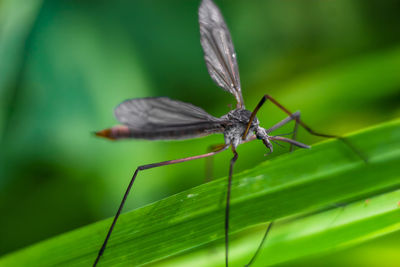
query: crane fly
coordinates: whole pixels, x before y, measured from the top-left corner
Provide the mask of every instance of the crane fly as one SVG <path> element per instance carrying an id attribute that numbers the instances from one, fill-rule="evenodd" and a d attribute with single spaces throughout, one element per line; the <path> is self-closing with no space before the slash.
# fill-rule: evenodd
<path id="1" fill-rule="evenodd" d="M 269 95 L 263 96 L 253 111 L 247 110 L 243 99 L 236 55 L 229 30 L 219 9 L 211 0 L 202 0 L 198 11 L 200 28 L 200 41 L 204 53 L 204 57 L 209 74 L 214 82 L 221 88 L 234 96 L 236 100 L 236 108 L 219 118 L 209 114 L 201 108 L 194 105 L 165 97 L 159 97 L 139 98 L 127 100 L 118 105 L 115 110 L 115 116 L 122 125 L 115 126 L 111 128 L 96 132 L 97 136 L 115 140 L 127 138 L 133 138 L 153 140 L 178 140 L 196 138 L 218 133 L 224 135 L 224 144 L 218 145 L 212 152 L 194 156 L 144 165 L 137 167 L 123 197 L 122 201 L 96 258 L 93 266 L 97 265 L 103 253 L 137 175 L 142 170 L 185 162 L 197 159 L 211 157 L 231 147 L 233 156 L 230 162 L 226 195 L 225 218 L 225 263 L 228 267 L 229 237 L 229 219 L 231 188 L 234 164 L 238 158 L 237 146 L 257 139 L 261 140 L 266 147 L 272 154 L 273 150 L 272 142 L 279 141 L 290 143 L 290 151 L 295 146 L 302 148 L 309 148 L 309 146 L 295 140 L 298 126 L 300 125 L 311 134 L 318 136 L 332 138 L 339 138 L 355 150 L 348 141 L 338 136 L 323 134 L 315 132 L 300 119 L 300 112 L 292 113 Z M 268 129 L 261 127 L 256 115 L 260 108 L 268 100 L 289 116 Z M 270 133 L 291 121 L 295 122 L 294 130 L 291 139 L 285 137 L 270 135 Z M 270 222 L 262 242 L 263 242 L 272 225 Z M 249 264 L 253 261 L 261 246 L 260 245 Z"/>

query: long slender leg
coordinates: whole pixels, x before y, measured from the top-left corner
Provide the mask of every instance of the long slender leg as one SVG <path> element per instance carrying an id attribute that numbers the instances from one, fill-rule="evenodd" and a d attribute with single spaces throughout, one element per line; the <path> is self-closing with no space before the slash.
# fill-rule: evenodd
<path id="1" fill-rule="evenodd" d="M 295 126 L 295 131 L 293 134 L 292 140 L 284 137 L 278 136 L 270 136 L 269 139 L 272 140 L 282 141 L 290 143 L 291 146 L 295 145 L 296 146 L 303 148 L 308 148 L 310 147 L 306 145 L 295 140 L 296 135 L 295 134 L 297 130 L 297 120 Z M 300 116 L 300 112 L 298 111 L 297 111 L 284 119 L 273 126 L 266 130 L 266 133 L 269 133 L 279 128 L 293 120 L 294 120 Z"/>
<path id="2" fill-rule="evenodd" d="M 296 141 L 297 134 L 298 128 L 298 124 L 299 126 L 298 120 L 295 120 L 295 123 L 292 136 L 292 140 Z M 295 145 L 291 144 L 290 145 L 289 151 L 292 152 L 294 150 L 294 146 Z M 299 120 L 300 118 L 300 113 L 299 111 L 298 118 Z"/>
<path id="3" fill-rule="evenodd" d="M 296 119 L 300 119 L 300 111 L 297 111 L 286 118 L 272 127 L 266 131 L 268 133 L 273 131 L 287 123 L 293 120 L 295 120 L 295 123 L 293 132 L 292 136 L 292 140 L 296 141 L 296 139 L 298 128 L 298 120 Z M 291 144 L 290 143 L 290 147 L 289 151 L 292 152 L 295 145 Z"/>
<path id="4" fill-rule="evenodd" d="M 299 124 L 306 130 L 311 134 L 317 136 L 329 138 L 336 138 L 343 142 L 345 144 L 351 149 L 367 164 L 368 160 L 366 156 L 350 142 L 345 138 L 340 136 L 336 135 L 325 134 L 317 132 L 312 129 L 307 125 L 299 118 L 295 118 L 298 124 Z M 291 115 L 291 112 L 269 95 L 264 95 L 263 99 L 264 98 L 269 100 L 278 107 L 286 113 L 290 115 Z"/>
<path id="5" fill-rule="evenodd" d="M 274 131 L 279 128 L 293 120 L 295 120 L 300 116 L 300 112 L 298 111 L 297 111 L 276 124 L 271 127 L 265 131 L 267 132 L 265 133 L 272 133 L 270 132 Z"/>
<path id="6" fill-rule="evenodd" d="M 299 124 L 312 135 L 329 138 L 337 138 L 340 140 L 353 150 L 363 161 L 367 163 L 367 157 L 359 150 L 355 147 L 346 139 L 340 136 L 324 134 L 316 132 L 307 125 L 302 121 L 300 119 L 300 112 L 292 113 L 273 98 L 268 95 L 264 95 L 252 113 L 250 119 L 243 137 L 247 136 L 248 131 L 255 116 L 258 111 L 268 98 L 273 104 L 274 104 L 290 116 L 280 122 L 265 131 L 269 133 L 284 125 L 292 120 L 295 120 L 295 125 L 294 132 L 292 138 L 294 140 L 285 139 L 287 138 L 276 136 L 271 139 L 289 142 L 291 145 L 290 150 L 292 150 L 292 145 L 296 145 L 301 147 L 302 144 L 295 141 L 297 133 L 298 125 Z M 270 230 L 272 223 L 270 223 L 258 248 L 251 260 L 247 265 L 248 266 L 253 262 L 262 246 Z"/>
<path id="7" fill-rule="evenodd" d="M 312 129 L 307 125 L 298 117 L 299 118 L 293 118 L 299 124 L 307 131 L 311 134 L 317 136 L 328 138 L 336 138 L 343 142 L 345 144 L 357 154 L 363 161 L 367 163 L 368 161 L 366 156 L 350 142 L 345 138 L 340 136 L 336 135 L 325 134 L 317 132 Z M 247 128 L 245 134 L 247 134 L 248 130 L 250 127 L 252 120 L 255 116 L 258 111 L 268 98 L 268 100 L 269 100 L 275 105 L 290 116 L 294 113 L 291 112 L 283 106 L 277 101 L 269 95 L 267 94 L 262 97 L 262 98 L 252 113 L 251 118 L 250 120 Z"/>
<path id="8" fill-rule="evenodd" d="M 225 251 L 225 259 L 226 267 L 228 267 L 228 262 L 229 242 L 229 221 L 230 201 L 231 189 L 233 172 L 233 168 L 236 161 L 238 157 L 238 155 L 235 148 L 232 145 L 232 150 L 235 156 L 231 159 L 230 164 L 227 193 L 226 205 L 225 214 Z"/>
<path id="9" fill-rule="evenodd" d="M 253 141 L 257 139 L 256 136 L 257 135 L 252 135 L 252 136 L 241 142 L 241 144 L 247 143 Z"/>
<path id="10" fill-rule="evenodd" d="M 280 136 L 271 136 L 270 135 L 269 140 L 273 140 L 286 142 L 301 148 L 305 148 L 309 149 L 311 147 L 307 145 L 291 139 Z"/>
<path id="11" fill-rule="evenodd" d="M 271 228 L 272 228 L 273 222 L 270 222 L 268 225 L 268 226 L 260 243 L 255 253 L 251 259 L 248 264 L 245 265 L 245 267 L 249 267 L 255 260 L 261 250 L 262 247 Z"/>
<path id="12" fill-rule="evenodd" d="M 230 146 L 226 145 L 225 146 L 216 151 L 211 152 L 204 154 L 199 155 L 180 159 L 166 161 L 150 164 L 140 166 L 136 169 L 124 195 L 117 212 L 110 227 L 105 239 L 93 265 L 95 267 L 97 264 L 106 247 L 108 241 L 115 225 L 118 218 L 122 210 L 132 186 L 139 171 L 153 168 L 163 166 L 184 162 L 193 160 L 212 156 L 227 149 Z"/>
<path id="13" fill-rule="evenodd" d="M 241 142 L 241 144 L 243 144 L 248 143 L 252 141 L 257 140 L 256 136 L 254 135 L 248 138 L 244 141 Z M 221 196 L 221 199 L 220 197 L 218 204 L 219 202 L 219 206 L 222 206 L 223 205 L 225 200 L 225 196 Z M 207 157 L 209 158 L 205 158 L 208 159 L 214 159 L 211 157 Z"/>

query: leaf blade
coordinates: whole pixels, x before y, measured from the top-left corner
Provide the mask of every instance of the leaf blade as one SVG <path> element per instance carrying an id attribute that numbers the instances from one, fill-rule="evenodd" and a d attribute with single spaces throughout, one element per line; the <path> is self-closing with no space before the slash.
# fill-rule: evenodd
<path id="1" fill-rule="evenodd" d="M 396 120 L 360 132 L 350 137 L 351 141 L 368 155 L 370 162 L 367 166 L 347 147 L 338 140 L 328 141 L 315 146 L 309 151 L 301 150 L 263 163 L 255 168 L 234 176 L 234 182 L 232 187 L 231 226 L 230 232 L 234 233 L 260 223 L 296 214 L 315 211 L 329 204 L 377 194 L 400 186 L 399 176 L 396 170 L 400 160 L 400 120 Z M 209 243 L 223 238 L 224 197 L 226 178 L 214 181 L 172 196 L 123 215 L 118 222 L 109 244 L 100 263 L 105 265 L 128 264 L 141 265 L 157 261 Z M 49 266 L 54 265 L 67 265 L 86 266 L 92 264 L 108 228 L 111 219 L 107 219 L 37 244 L 6 256 L 0 259 L 0 266 L 33 265 Z"/>

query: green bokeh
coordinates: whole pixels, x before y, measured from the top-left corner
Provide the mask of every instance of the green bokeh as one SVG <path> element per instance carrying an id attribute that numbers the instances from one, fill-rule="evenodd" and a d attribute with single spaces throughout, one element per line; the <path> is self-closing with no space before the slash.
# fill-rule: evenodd
<path id="1" fill-rule="evenodd" d="M 159 0 L 115 1 L 46 1 L 0 0 L 0 214 L 0 255 L 72 229 L 112 216 L 116 209 L 132 173 L 137 165 L 203 153 L 208 145 L 222 142 L 222 136 L 179 142 L 164 142 L 132 141 L 110 142 L 95 138 L 91 132 L 114 125 L 113 108 L 124 99 L 148 96 L 167 96 L 200 106 L 215 116 L 220 116 L 227 112 L 234 99 L 215 85 L 209 77 L 202 56 L 197 18 L 198 1 Z M 359 0 L 309 1 L 222 1 L 218 2 L 230 28 L 238 56 L 243 92 L 247 107 L 251 109 L 265 92 L 271 94 L 291 110 L 301 110 L 303 119 L 319 131 L 341 134 L 400 116 L 400 6 L 398 1 Z M 204 160 L 144 172 L 137 181 L 125 210 L 143 205 L 204 182 Z M 240 156 L 236 171 L 246 169 L 264 160 L 265 147 L 259 143 L 239 147 Z M 272 105 L 266 105 L 258 116 L 263 125 L 269 126 L 286 116 Z M 225 176 L 231 155 L 227 152 L 215 159 L 215 176 Z M 302 131 L 299 137 L 301 141 L 312 144 L 318 140 Z M 291 132 L 289 127 L 280 133 Z M 278 156 L 283 150 L 277 146 Z"/>

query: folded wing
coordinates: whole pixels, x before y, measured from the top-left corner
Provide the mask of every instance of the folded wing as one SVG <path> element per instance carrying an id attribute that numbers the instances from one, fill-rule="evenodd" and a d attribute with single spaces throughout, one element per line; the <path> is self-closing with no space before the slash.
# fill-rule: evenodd
<path id="1" fill-rule="evenodd" d="M 222 133 L 227 122 L 211 115 L 202 109 L 191 104 L 175 100 L 165 97 L 159 97 L 155 98 L 143 98 L 127 100 L 118 105 L 115 110 L 115 117 L 125 126 L 118 126 L 108 129 L 107 136 L 112 139 L 127 138 L 138 138 L 155 140 L 182 139 L 194 138 L 216 133 Z"/>

